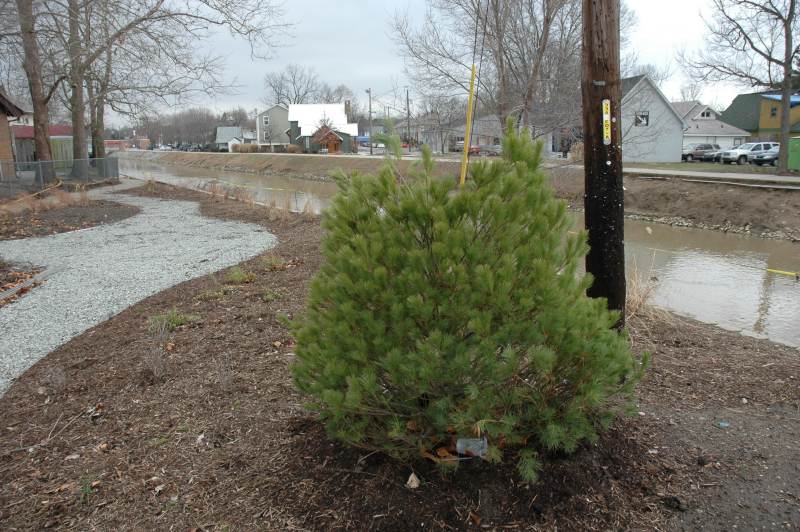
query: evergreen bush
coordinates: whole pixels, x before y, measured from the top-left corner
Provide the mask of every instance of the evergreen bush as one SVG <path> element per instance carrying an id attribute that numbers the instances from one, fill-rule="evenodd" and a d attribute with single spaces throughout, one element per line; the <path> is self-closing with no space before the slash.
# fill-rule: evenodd
<path id="1" fill-rule="evenodd" d="M 340 191 L 323 217 L 325 262 L 311 285 L 307 312 L 292 324 L 297 343 L 297 361 L 292 368 L 296 386 L 313 398 L 309 407 L 321 414 L 330 436 L 360 448 L 381 451 L 404 460 L 421 455 L 448 467 L 457 465 L 456 442 L 461 438 L 486 439 L 489 448 L 480 454 L 488 461 L 500 461 L 505 452 L 515 455 L 521 477 L 532 482 L 538 474 L 542 450 L 573 452 L 582 440 L 595 440 L 599 429 L 609 424 L 629 399 L 647 361 L 637 362 L 629 350 L 626 335 L 611 329 L 618 316 L 606 309 L 606 301 L 584 296 L 591 279 L 578 270 L 588 248 L 584 232 L 573 233 L 565 203 L 555 199 L 540 166 L 541 146 L 532 142 L 528 134 L 516 135 L 511 124 L 503 141 L 503 160 L 474 162 L 464 187 L 434 177 L 430 151 L 424 151 L 422 163 L 408 176 L 400 176 L 392 159 L 375 175 L 339 176 Z M 399 154 L 399 140 L 386 139 L 389 150 Z"/>

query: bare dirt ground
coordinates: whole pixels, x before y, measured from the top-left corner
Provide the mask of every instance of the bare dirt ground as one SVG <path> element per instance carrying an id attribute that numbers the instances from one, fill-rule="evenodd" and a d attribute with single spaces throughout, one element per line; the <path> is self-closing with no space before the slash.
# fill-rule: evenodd
<path id="1" fill-rule="evenodd" d="M 20 378 L 0 401 L 0 528 L 7 530 L 53 528 L 69 530 L 105 529 L 274 530 L 310 529 L 403 530 L 535 529 L 596 530 L 621 529 L 714 530 L 800 527 L 800 472 L 797 461 L 800 432 L 800 352 L 659 312 L 642 312 L 629 323 L 636 351 L 652 351 L 654 364 L 638 390 L 638 415 L 617 421 L 597 444 L 583 446 L 575 455 L 550 457 L 538 485 L 522 486 L 512 467 L 493 468 L 475 461 L 445 479 L 427 463 L 400 464 L 376 455 L 367 456 L 327 440 L 320 424 L 301 407 L 305 399 L 295 391 L 288 372 L 294 344 L 280 317 L 302 312 L 308 283 L 322 262 L 318 219 L 294 216 L 159 185 L 156 196 L 199 200 L 203 214 L 262 223 L 280 239 L 277 248 L 227 271 L 186 282 L 139 303 L 51 353 Z M 172 311 L 183 317 L 167 338 L 154 336 L 149 319 Z M 403 486 L 412 469 L 423 483 L 416 491 Z"/>
<path id="2" fill-rule="evenodd" d="M 659 222 L 757 235 L 799 241 L 800 237 L 800 190 L 777 190 L 716 184 L 688 182 L 680 179 L 658 179 L 634 177 L 625 177 L 623 181 L 625 189 L 625 209 L 627 215 L 644 218 Z M 575 208 L 583 208 L 584 176 L 579 169 L 563 167 L 551 169 L 551 181 L 559 197 L 565 199 Z"/>

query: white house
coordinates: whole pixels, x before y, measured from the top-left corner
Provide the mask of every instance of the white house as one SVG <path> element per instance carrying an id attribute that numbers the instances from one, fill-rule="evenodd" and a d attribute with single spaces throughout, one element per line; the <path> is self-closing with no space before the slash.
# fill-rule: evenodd
<path id="1" fill-rule="evenodd" d="M 621 79 L 621 116 L 622 156 L 623 162 L 680 162 L 683 145 L 683 133 L 687 126 L 682 117 L 670 103 L 651 79 L 645 75 Z"/>
<path id="2" fill-rule="evenodd" d="M 738 128 L 720 120 L 718 113 L 708 106 L 696 101 L 688 101 L 686 102 L 671 102 L 673 106 L 687 124 L 687 128 L 684 132 L 683 139 L 683 146 L 693 143 L 707 143 L 719 145 L 721 149 L 729 149 L 746 142 L 750 134 L 746 131 Z"/>
<path id="3" fill-rule="evenodd" d="M 358 135 L 358 123 L 348 123 L 348 121 L 344 103 L 336 104 L 293 104 L 289 106 L 288 115 L 288 122 L 297 122 L 297 126 L 300 131 L 299 135 L 303 137 L 310 137 L 324 124 L 334 130 L 342 132 L 354 137 Z"/>

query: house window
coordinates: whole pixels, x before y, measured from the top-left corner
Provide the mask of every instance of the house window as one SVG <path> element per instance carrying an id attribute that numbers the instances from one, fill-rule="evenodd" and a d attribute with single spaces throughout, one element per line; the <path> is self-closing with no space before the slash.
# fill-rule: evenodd
<path id="1" fill-rule="evenodd" d="M 734 147 L 739 146 L 742 142 L 742 138 L 734 138 L 733 141 L 733 145 Z"/>
<path id="2" fill-rule="evenodd" d="M 712 116 L 712 112 L 707 110 L 702 112 L 701 115 L 702 118 L 711 118 Z"/>
<path id="3" fill-rule="evenodd" d="M 269 126 L 270 122 L 269 117 L 268 115 L 264 115 L 262 121 L 263 119 L 263 126 Z"/>
<path id="4" fill-rule="evenodd" d="M 770 111 L 770 116 L 773 117 L 777 117 L 777 107 L 772 107 Z"/>
<path id="5" fill-rule="evenodd" d="M 636 111 L 635 114 L 635 118 L 634 125 L 640 127 L 644 127 L 649 126 L 649 111 Z"/>

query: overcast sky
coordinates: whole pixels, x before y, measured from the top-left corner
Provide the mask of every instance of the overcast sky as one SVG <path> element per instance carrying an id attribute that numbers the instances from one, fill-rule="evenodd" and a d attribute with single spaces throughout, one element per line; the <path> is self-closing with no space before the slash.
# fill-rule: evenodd
<path id="1" fill-rule="evenodd" d="M 281 69 L 291 62 L 314 68 L 322 81 L 334 86 L 342 83 L 351 88 L 359 100 L 366 101 L 365 89 L 372 88 L 377 98 L 374 109 L 383 113 L 383 105 L 402 107 L 405 103 L 394 99 L 393 89 L 399 89 L 398 97 L 404 98 L 404 87 L 407 83 L 403 71 L 403 61 L 390 34 L 389 23 L 396 10 L 407 10 L 414 17 L 421 18 L 425 11 L 426 0 L 400 0 L 390 1 L 340 0 L 336 2 L 313 0 L 307 2 L 287 2 L 285 8 L 288 21 L 296 23 L 292 38 L 286 39 L 285 46 L 276 50 L 271 61 L 251 60 L 247 46 L 226 35 L 218 35 L 210 42 L 215 52 L 227 56 L 228 79 L 235 79 L 239 86 L 238 93 L 195 102 L 221 110 L 241 105 L 247 109 L 264 108 L 264 73 Z M 676 52 L 682 48 L 695 49 L 702 45 L 704 26 L 700 14 L 709 15 L 710 0 L 672 0 L 668 2 L 649 0 L 627 0 L 637 16 L 637 23 L 631 39 L 633 47 L 638 51 L 641 62 L 672 66 L 672 78 L 661 88 L 668 98 L 678 99 L 680 87 L 687 82 L 675 62 Z M 740 87 L 716 85 L 705 89 L 703 97 L 705 103 L 727 106 Z"/>

